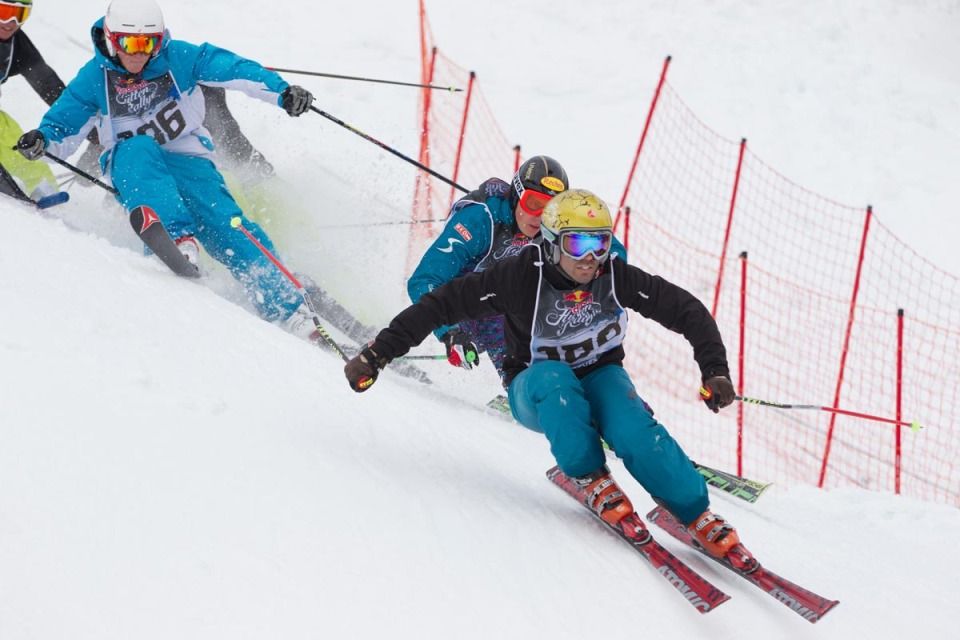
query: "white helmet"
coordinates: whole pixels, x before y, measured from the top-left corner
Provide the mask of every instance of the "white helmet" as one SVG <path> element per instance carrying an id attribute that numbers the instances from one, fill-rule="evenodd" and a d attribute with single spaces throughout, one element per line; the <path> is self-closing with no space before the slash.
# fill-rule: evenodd
<path id="1" fill-rule="evenodd" d="M 104 21 L 106 45 L 108 51 L 111 56 L 116 56 L 116 48 L 112 39 L 112 34 L 163 34 L 165 29 L 163 15 L 159 6 L 154 0 L 112 0 L 107 10 Z M 159 53 L 159 46 L 152 54 Z"/>

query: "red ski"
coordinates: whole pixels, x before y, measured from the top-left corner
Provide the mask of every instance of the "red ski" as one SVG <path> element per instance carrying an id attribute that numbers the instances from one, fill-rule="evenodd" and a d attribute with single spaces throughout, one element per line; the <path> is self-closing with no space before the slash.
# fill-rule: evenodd
<path id="1" fill-rule="evenodd" d="M 677 521 L 671 513 L 662 507 L 658 506 L 647 514 L 647 519 L 661 527 L 675 538 L 706 556 L 738 574 L 772 596 L 811 623 L 815 623 L 840 602 L 836 600 L 830 600 L 803 588 L 756 563 L 743 570 L 736 568 L 728 560 L 716 558 L 707 553 L 699 546 L 683 524 Z"/>
<path id="2" fill-rule="evenodd" d="M 629 543 L 635 549 L 671 584 L 701 613 L 707 613 L 729 599 L 728 595 L 721 591 L 655 541 L 638 514 L 633 513 L 625 517 L 616 525 L 611 525 L 602 519 L 586 505 L 586 496 L 580 488 L 557 467 L 553 467 L 545 473 L 549 479 L 587 508 L 596 519 Z"/>

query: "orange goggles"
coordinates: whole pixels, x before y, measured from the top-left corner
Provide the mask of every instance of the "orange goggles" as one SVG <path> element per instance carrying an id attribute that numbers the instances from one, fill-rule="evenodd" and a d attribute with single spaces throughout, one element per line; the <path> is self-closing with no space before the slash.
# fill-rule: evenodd
<path id="1" fill-rule="evenodd" d="M 536 216 L 542 215 L 544 209 L 549 201 L 551 200 L 552 196 L 530 189 L 525 189 L 519 198 L 519 204 L 522 210 L 529 215 Z"/>
<path id="2" fill-rule="evenodd" d="M 32 11 L 32 6 L 5 2 L 0 2 L 0 22 L 7 22 L 14 20 L 21 26 L 27 19 Z"/>
<path id="3" fill-rule="evenodd" d="M 121 51 L 130 55 L 141 53 L 152 54 L 159 49 L 162 42 L 163 34 L 135 34 L 111 33 L 109 37 L 116 51 Z"/>

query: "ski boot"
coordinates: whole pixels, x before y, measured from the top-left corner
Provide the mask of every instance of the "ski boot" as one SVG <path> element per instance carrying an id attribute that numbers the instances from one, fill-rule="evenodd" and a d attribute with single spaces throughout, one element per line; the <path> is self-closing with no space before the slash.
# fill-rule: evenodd
<path id="1" fill-rule="evenodd" d="M 596 471 L 584 476 L 571 478 L 586 494 L 586 505 L 610 525 L 616 525 L 625 517 L 634 512 L 632 504 L 611 476 L 608 468 L 604 465 Z"/>
<path id="2" fill-rule="evenodd" d="M 199 257 L 200 247 L 194 235 L 187 235 L 178 238 L 175 240 L 175 244 L 187 260 L 194 266 L 199 268 Z"/>
<path id="3" fill-rule="evenodd" d="M 302 303 L 286 320 L 284 320 L 281 324 L 288 332 L 312 343 L 320 343 L 321 335 L 314 321 L 314 315 L 310 310 L 306 303 Z"/>
<path id="4" fill-rule="evenodd" d="M 715 558 L 727 562 L 736 570 L 742 572 L 749 572 L 759 566 L 749 551 L 741 544 L 737 531 L 721 517 L 708 510 L 695 519 L 687 528 L 694 540 L 695 544 Z"/>

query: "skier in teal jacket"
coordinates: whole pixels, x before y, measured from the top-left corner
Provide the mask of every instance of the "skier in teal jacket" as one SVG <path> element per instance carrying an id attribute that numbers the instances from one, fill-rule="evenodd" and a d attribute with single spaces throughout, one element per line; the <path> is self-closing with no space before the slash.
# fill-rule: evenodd
<path id="1" fill-rule="evenodd" d="M 155 0 L 114 0 L 91 30 L 95 55 L 78 73 L 43 118 L 39 127 L 22 135 L 17 147 L 27 159 L 38 159 L 46 149 L 55 150 L 95 126 L 104 149 L 99 165 L 117 190 L 117 199 L 129 211 L 141 208 L 156 215 L 187 257 L 196 257 L 198 240 L 212 257 L 224 264 L 245 288 L 250 300 L 263 318 L 273 321 L 291 321 L 303 302 L 294 287 L 230 221 L 236 217 L 271 252 L 274 245 L 259 226 L 244 217 L 210 158 L 214 145 L 204 124 L 205 106 L 201 85 L 234 89 L 283 108 L 293 117 L 309 109 L 314 97 L 302 87 L 293 86 L 259 64 L 207 43 L 199 45 L 171 39 Z"/>

